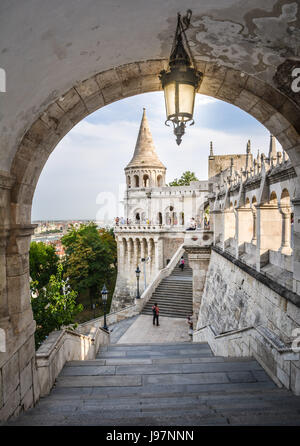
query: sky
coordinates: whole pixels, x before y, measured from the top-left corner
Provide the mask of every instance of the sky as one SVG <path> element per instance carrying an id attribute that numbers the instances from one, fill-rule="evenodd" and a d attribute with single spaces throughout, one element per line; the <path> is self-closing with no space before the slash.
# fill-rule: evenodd
<path id="1" fill-rule="evenodd" d="M 130 160 L 133 154 L 144 107 L 146 112 L 157 153 L 160 159 L 167 168 L 167 183 L 180 176 L 186 170 L 194 171 L 199 180 L 207 180 L 209 145 L 212 140 L 215 155 L 245 153 L 247 141 L 251 140 L 252 153 L 256 155 L 258 150 L 267 154 L 270 140 L 269 132 L 256 119 L 234 106 L 222 101 L 203 95 L 196 95 L 194 116 L 195 124 L 187 129 L 180 146 L 177 146 L 172 128 L 165 126 L 165 108 L 163 92 L 154 92 L 136 96 L 115 102 L 93 113 L 77 124 L 59 143 L 50 156 L 41 174 L 34 196 L 32 212 L 32 221 L 41 220 L 63 220 L 90 219 L 95 220 L 110 219 L 117 215 L 121 216 L 122 208 L 119 204 L 124 192 L 125 184 L 124 169 Z M 278 151 L 282 147 L 277 143 Z"/>

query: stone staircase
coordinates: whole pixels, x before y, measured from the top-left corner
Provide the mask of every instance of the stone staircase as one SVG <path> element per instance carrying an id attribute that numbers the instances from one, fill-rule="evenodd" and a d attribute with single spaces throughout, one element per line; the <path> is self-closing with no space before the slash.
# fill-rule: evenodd
<path id="1" fill-rule="evenodd" d="M 188 264 L 188 256 L 184 254 L 185 264 L 184 269 L 182 272 L 178 263 L 169 276 L 162 280 L 143 309 L 141 314 L 152 315 L 152 307 L 156 301 L 160 309 L 160 316 L 180 318 L 185 318 L 193 313 L 192 281 L 192 270 Z"/>
<path id="2" fill-rule="evenodd" d="M 188 426 L 211 425 L 300 425 L 300 398 L 293 395 L 289 391 L 277 388 L 257 362 L 251 358 L 232 358 L 214 357 L 207 343 L 172 343 L 166 344 L 114 344 L 102 348 L 96 360 L 84 361 L 72 361 L 66 364 L 49 396 L 41 399 L 35 408 L 29 410 L 14 421 L 9 421 L 8 425 L 66 425 L 143 426 Z"/>

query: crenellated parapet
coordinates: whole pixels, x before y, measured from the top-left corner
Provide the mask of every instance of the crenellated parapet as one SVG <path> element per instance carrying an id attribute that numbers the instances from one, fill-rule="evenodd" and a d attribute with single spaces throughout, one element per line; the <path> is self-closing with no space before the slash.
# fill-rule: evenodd
<path id="1" fill-rule="evenodd" d="M 296 173 L 286 153 L 276 151 L 275 138 L 271 135 L 268 155 L 260 153 L 254 158 L 250 158 L 250 141 L 247 145 L 247 153 L 245 166 L 236 170 L 233 157 L 230 166 L 209 180 L 210 193 L 208 199 L 210 204 L 211 226 L 214 231 L 214 244 L 223 250 L 228 252 L 236 258 L 244 261 L 259 271 L 267 273 L 271 276 L 276 276 L 277 280 L 283 280 L 285 286 L 295 291 L 295 283 L 293 287 L 293 235 L 294 213 L 293 201 L 296 195 Z"/>

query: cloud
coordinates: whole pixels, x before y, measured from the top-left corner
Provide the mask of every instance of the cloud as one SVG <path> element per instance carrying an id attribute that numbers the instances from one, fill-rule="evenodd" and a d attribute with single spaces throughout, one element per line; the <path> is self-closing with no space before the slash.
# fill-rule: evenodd
<path id="1" fill-rule="evenodd" d="M 61 141 L 51 155 L 41 175 L 34 198 L 32 220 L 45 219 L 66 219 L 95 218 L 99 210 L 96 200 L 99 193 L 113 193 L 119 200 L 118 193 L 119 185 L 125 182 L 124 168 L 132 157 L 141 120 L 143 107 L 145 107 L 158 156 L 167 168 L 167 182 L 179 176 L 186 170 L 193 170 L 200 179 L 207 179 L 207 162 L 209 151 L 209 142 L 213 141 L 215 154 L 245 153 L 247 140 L 251 137 L 253 153 L 258 149 L 267 153 L 269 138 L 268 131 L 253 118 L 234 107 L 210 97 L 201 95 L 196 95 L 195 110 L 195 125 L 187 128 L 181 146 L 177 146 L 172 128 L 164 126 L 165 116 L 163 93 L 149 93 L 119 101 L 97 111 L 76 125 Z"/>

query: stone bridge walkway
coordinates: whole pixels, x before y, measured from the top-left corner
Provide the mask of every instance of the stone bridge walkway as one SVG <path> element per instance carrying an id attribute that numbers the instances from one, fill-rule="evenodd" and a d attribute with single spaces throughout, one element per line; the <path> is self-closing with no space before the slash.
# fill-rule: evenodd
<path id="1" fill-rule="evenodd" d="M 66 364 L 49 396 L 42 398 L 35 408 L 31 409 L 14 421 L 7 423 L 11 425 L 80 425 L 135 426 L 262 425 L 300 425 L 300 398 L 283 389 L 278 389 L 261 367 L 253 358 L 232 358 L 214 357 L 207 343 L 191 343 L 188 339 L 186 322 L 181 319 L 181 325 L 162 317 L 160 327 L 153 327 L 151 317 L 142 315 L 123 322 L 112 327 L 112 345 L 101 348 L 96 359 L 91 361 L 72 361 Z"/>

